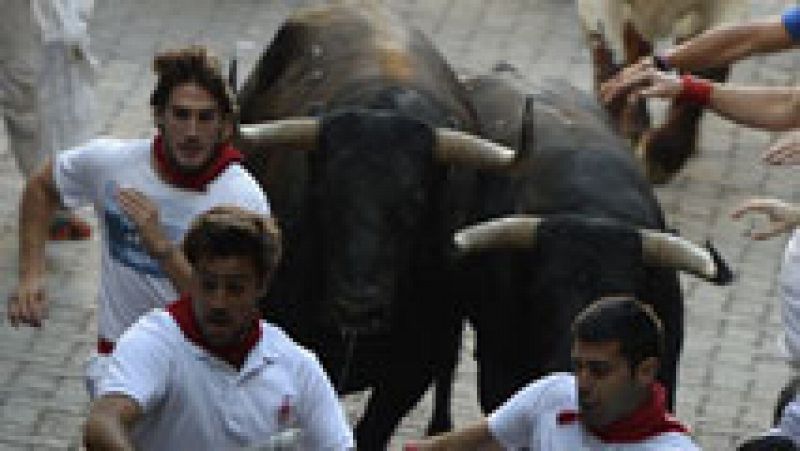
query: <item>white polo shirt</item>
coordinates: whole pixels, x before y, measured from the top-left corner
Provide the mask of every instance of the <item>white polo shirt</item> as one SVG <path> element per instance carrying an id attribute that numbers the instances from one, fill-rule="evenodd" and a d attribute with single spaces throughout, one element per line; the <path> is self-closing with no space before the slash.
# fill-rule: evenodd
<path id="1" fill-rule="evenodd" d="M 565 424 L 558 424 L 557 417 L 559 413 L 568 410 L 577 411 L 576 389 L 574 376 L 567 373 L 558 373 L 533 382 L 526 386 L 490 415 L 488 421 L 491 434 L 507 449 L 522 449 L 557 451 L 610 450 L 628 451 L 639 450 L 657 451 L 700 450 L 689 437 L 681 433 L 671 432 L 660 434 L 636 443 L 604 443 L 584 428 L 579 420 Z"/>
<path id="2" fill-rule="evenodd" d="M 791 365 L 800 368 L 800 229 L 796 229 L 787 243 L 778 279 L 778 287 L 780 296 L 783 327 L 782 342 L 782 347 Z"/>
<path id="3" fill-rule="evenodd" d="M 344 450 L 354 448 L 353 437 L 333 388 L 314 355 L 295 343 L 280 329 L 262 321 L 262 337 L 247 357 L 240 371 L 189 341 L 169 313 L 159 308 L 145 315 L 123 334 L 109 360 L 108 370 L 99 383 L 98 396 L 115 393 L 128 395 L 142 407 L 144 414 L 134 428 L 132 436 L 138 450 L 226 450 L 262 444 L 271 436 L 295 428 L 302 429 L 303 450 Z"/>

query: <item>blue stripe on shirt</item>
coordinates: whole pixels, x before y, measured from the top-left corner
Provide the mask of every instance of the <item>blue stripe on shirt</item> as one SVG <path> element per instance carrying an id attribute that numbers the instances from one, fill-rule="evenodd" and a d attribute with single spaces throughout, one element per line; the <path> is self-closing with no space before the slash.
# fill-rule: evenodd
<path id="1" fill-rule="evenodd" d="M 782 15 L 782 21 L 784 26 L 791 37 L 796 41 L 800 41 L 800 6 L 795 6 L 786 9 Z"/>

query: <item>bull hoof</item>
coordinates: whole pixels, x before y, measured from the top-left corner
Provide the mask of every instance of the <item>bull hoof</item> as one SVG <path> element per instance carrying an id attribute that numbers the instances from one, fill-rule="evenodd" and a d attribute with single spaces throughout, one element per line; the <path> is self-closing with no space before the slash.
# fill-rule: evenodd
<path id="1" fill-rule="evenodd" d="M 683 168 L 689 156 L 695 153 L 695 143 L 693 139 L 688 141 L 683 140 L 671 133 L 666 133 L 659 129 L 651 129 L 644 133 L 636 146 L 635 155 L 641 164 L 648 179 L 652 184 L 659 185 L 667 183 Z"/>

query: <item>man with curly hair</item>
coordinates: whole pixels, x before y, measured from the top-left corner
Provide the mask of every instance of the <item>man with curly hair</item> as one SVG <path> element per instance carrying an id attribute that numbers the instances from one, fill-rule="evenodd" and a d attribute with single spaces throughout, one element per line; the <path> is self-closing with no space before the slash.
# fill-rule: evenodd
<path id="1" fill-rule="evenodd" d="M 183 255 L 174 246 L 183 236 L 193 218 L 218 204 L 233 204 L 264 215 L 270 212 L 267 198 L 255 181 L 239 163 L 243 155 L 229 143 L 234 128 L 235 102 L 222 74 L 218 60 L 200 46 L 156 54 L 153 65 L 158 78 L 150 100 L 157 132 L 152 139 L 95 139 L 82 146 L 62 152 L 47 161 L 26 183 L 20 206 L 19 284 L 9 297 L 7 314 L 10 324 L 40 327 L 47 315 L 48 300 L 45 294 L 45 245 L 49 220 L 61 205 L 72 208 L 91 203 L 99 219 L 102 232 L 101 280 L 98 295 L 98 355 L 92 358 L 87 368 L 87 387 L 92 396 L 94 383 L 104 367 L 104 360 L 124 330 L 151 309 L 164 306 L 187 288 L 191 270 Z"/>
<path id="2" fill-rule="evenodd" d="M 284 332 L 259 318 L 258 300 L 264 295 L 279 260 L 281 244 L 278 230 L 273 220 L 237 207 L 217 206 L 195 219 L 183 242 L 182 250 L 192 267 L 190 289 L 174 303 L 144 315 L 123 334 L 109 360 L 107 372 L 98 385 L 98 398 L 92 403 L 84 431 L 85 444 L 89 450 L 128 449 L 151 450 L 224 450 L 254 447 L 270 449 L 341 450 L 353 449 L 353 437 L 333 387 L 313 354 L 295 344 Z"/>

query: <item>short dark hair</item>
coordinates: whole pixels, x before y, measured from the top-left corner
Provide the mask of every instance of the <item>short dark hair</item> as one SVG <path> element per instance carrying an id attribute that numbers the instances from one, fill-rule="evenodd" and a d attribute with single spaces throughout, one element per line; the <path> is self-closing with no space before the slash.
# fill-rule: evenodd
<path id="1" fill-rule="evenodd" d="M 195 83 L 208 91 L 215 99 L 224 116 L 230 116 L 236 112 L 236 103 L 232 92 L 222 73 L 219 59 L 202 46 L 191 46 L 186 48 L 166 51 L 156 54 L 153 63 L 153 69 L 157 76 L 157 82 L 150 99 L 150 104 L 158 113 L 162 113 L 166 107 L 170 95 L 176 87 L 188 83 Z"/>
<path id="2" fill-rule="evenodd" d="M 619 341 L 621 354 L 629 363 L 632 370 L 647 358 L 652 357 L 661 358 L 664 349 L 663 328 L 661 322 L 650 306 L 643 303 L 630 296 L 619 296 L 602 298 L 592 303 L 575 318 L 572 327 L 573 340 L 587 342 L 596 342 Z"/>
<path id="3" fill-rule="evenodd" d="M 279 228 L 273 219 L 232 205 L 221 205 L 212 208 L 194 219 L 183 241 L 183 250 L 191 265 L 195 267 L 202 258 L 235 257 L 247 257 L 252 261 L 263 284 L 268 284 L 280 260 L 281 252 L 281 240 Z"/>

